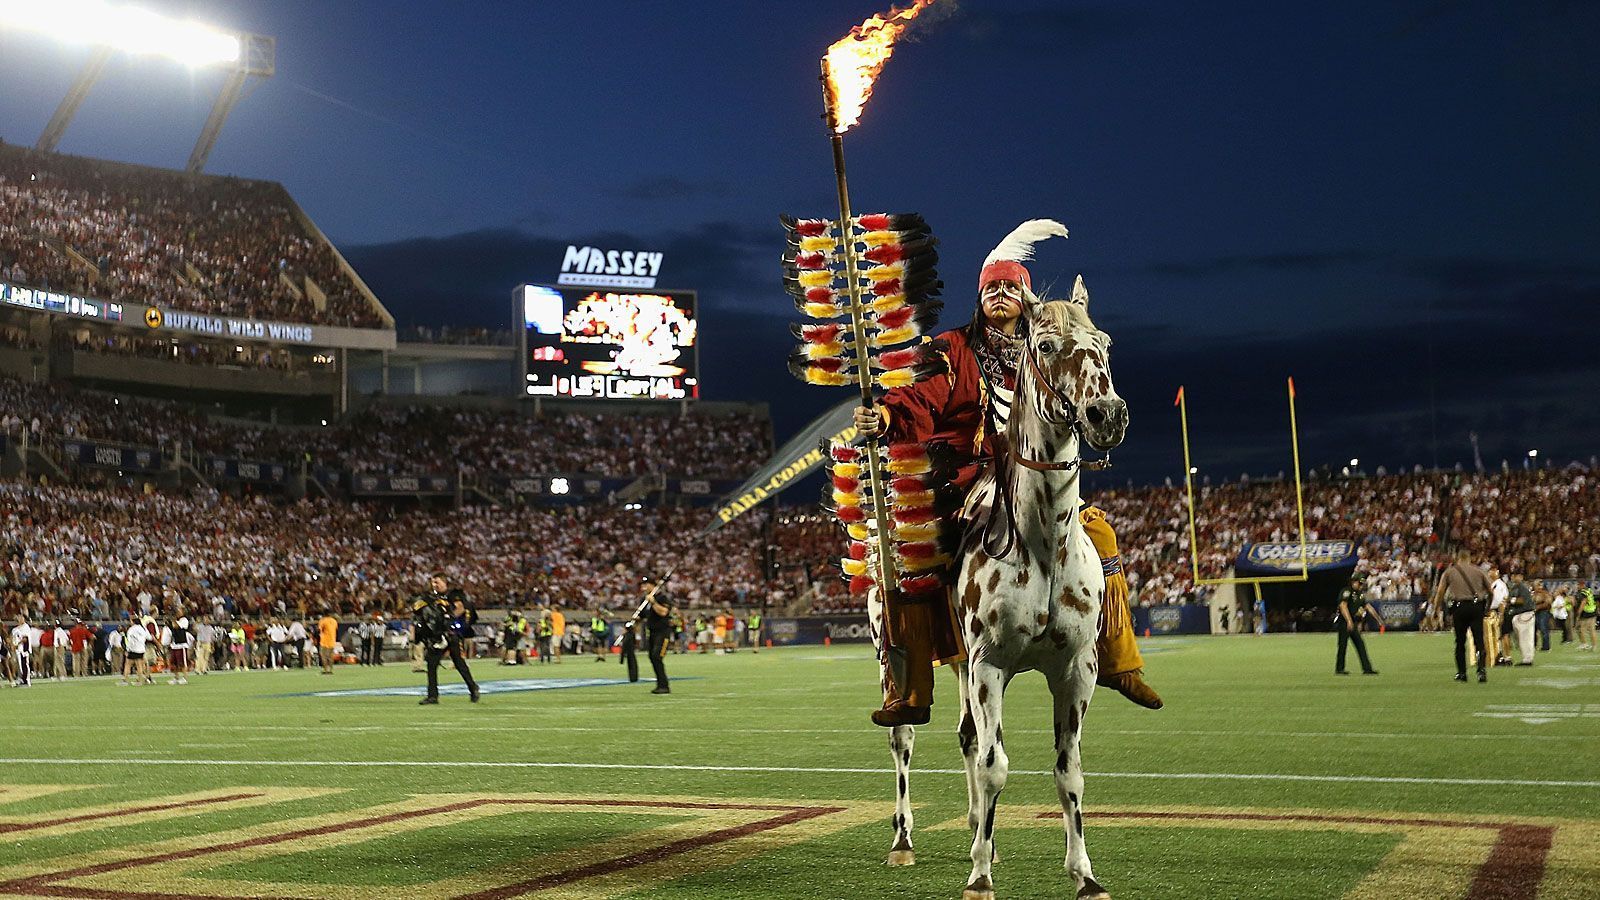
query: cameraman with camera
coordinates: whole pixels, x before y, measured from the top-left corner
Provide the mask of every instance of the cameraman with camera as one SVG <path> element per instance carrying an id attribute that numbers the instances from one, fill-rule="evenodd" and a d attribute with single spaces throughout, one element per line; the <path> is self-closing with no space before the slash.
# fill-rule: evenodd
<path id="1" fill-rule="evenodd" d="M 1455 562 L 1443 571 L 1434 594 L 1435 603 L 1442 601 L 1452 617 L 1455 636 L 1456 681 L 1466 682 L 1466 641 L 1469 631 L 1475 641 L 1477 678 L 1480 683 L 1487 683 L 1486 660 L 1489 651 L 1485 643 L 1484 623 L 1492 584 L 1483 569 L 1470 563 L 1470 552 L 1464 548 L 1457 551 Z"/>
<path id="2" fill-rule="evenodd" d="M 479 689 L 461 653 L 461 641 L 467 636 L 476 620 L 476 613 L 467 601 L 466 595 L 458 589 L 447 591 L 447 582 L 441 574 L 430 578 L 430 591 L 416 598 L 413 614 L 417 642 L 423 646 L 428 676 L 427 695 L 419 705 L 433 705 L 439 702 L 437 675 L 439 666 L 446 652 L 467 686 L 473 703 L 480 702 Z"/>

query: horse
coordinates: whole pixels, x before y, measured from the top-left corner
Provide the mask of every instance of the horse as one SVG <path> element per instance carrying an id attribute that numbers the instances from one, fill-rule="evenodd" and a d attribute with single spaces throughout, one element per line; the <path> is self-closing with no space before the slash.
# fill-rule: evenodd
<path id="1" fill-rule="evenodd" d="M 955 665 L 961 714 L 958 735 L 967 781 L 972 866 L 963 900 L 992 900 L 995 808 L 1009 770 L 1001 722 L 1004 691 L 1016 674 L 1036 670 L 1044 676 L 1054 699 L 1055 777 L 1066 839 L 1065 869 L 1073 876 L 1079 900 L 1109 900 L 1109 893 L 1094 879 L 1082 824 L 1083 777 L 1079 749 L 1081 731 L 1098 674 L 1094 647 L 1105 583 L 1100 561 L 1079 519 L 1081 444 L 1106 452 L 1122 444 L 1128 422 L 1127 408 L 1113 387 L 1108 360 L 1110 340 L 1088 317 L 1088 293 L 1080 275 L 1068 300 L 1043 301 L 1023 288 L 1027 333 L 1002 450 L 973 486 L 961 513 L 967 524 L 960 548 L 953 600 L 967 648 L 966 660 Z M 915 729 L 901 725 L 888 735 L 898 785 L 889 865 L 914 865 L 909 780 Z M 876 597 L 868 597 L 875 622 L 882 608 Z"/>

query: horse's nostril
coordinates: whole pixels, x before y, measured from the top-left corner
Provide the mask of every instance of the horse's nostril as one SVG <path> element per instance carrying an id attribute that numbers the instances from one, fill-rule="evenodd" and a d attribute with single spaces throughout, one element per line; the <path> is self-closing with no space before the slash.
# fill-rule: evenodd
<path id="1" fill-rule="evenodd" d="M 1106 420 L 1105 414 L 1097 404 L 1089 407 L 1085 412 L 1085 416 L 1089 424 L 1097 427 L 1103 424 Z"/>

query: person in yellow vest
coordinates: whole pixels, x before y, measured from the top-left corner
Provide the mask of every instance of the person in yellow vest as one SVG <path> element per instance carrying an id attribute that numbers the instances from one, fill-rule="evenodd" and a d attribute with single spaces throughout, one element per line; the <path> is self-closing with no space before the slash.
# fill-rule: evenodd
<path id="1" fill-rule="evenodd" d="M 1100 634 L 1096 644 L 1098 667 L 1097 684 L 1116 690 L 1133 702 L 1151 709 L 1161 709 L 1163 700 L 1143 679 L 1144 662 L 1138 647 L 1128 601 L 1129 591 L 1114 531 L 1099 508 L 1086 504 L 1080 510 L 1080 521 L 1095 547 L 1105 574 L 1105 590 L 1100 619 Z"/>
<path id="2" fill-rule="evenodd" d="M 758 611 L 752 610 L 748 615 L 746 627 L 746 634 L 754 652 L 758 653 L 760 646 L 760 635 L 762 623 L 762 614 Z"/>

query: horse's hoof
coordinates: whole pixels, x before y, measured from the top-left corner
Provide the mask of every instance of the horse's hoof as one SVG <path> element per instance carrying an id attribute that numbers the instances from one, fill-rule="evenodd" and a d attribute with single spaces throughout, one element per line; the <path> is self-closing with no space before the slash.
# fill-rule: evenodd
<path id="1" fill-rule="evenodd" d="M 907 866 L 911 866 L 915 864 L 915 855 L 913 850 L 908 849 L 904 850 L 891 850 L 887 859 L 887 865 L 892 867 Z"/>
<path id="2" fill-rule="evenodd" d="M 1085 878 L 1082 886 L 1077 893 L 1078 900 L 1111 900 L 1111 895 L 1097 882 L 1092 878 Z"/>
<path id="3" fill-rule="evenodd" d="M 963 894 L 963 900 L 994 900 L 994 893 L 991 879 L 987 876 L 980 876 L 965 888 Z"/>

